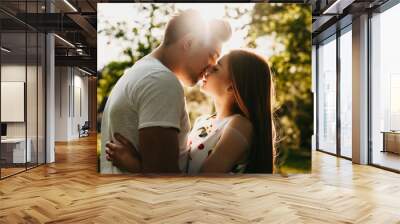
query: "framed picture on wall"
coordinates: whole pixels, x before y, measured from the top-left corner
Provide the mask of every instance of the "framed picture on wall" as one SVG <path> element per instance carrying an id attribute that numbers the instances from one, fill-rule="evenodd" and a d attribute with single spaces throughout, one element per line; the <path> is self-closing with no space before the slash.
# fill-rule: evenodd
<path id="1" fill-rule="evenodd" d="M 25 82 L 19 82 L 1 82 L 1 122 L 24 122 L 24 116 L 25 86 Z"/>

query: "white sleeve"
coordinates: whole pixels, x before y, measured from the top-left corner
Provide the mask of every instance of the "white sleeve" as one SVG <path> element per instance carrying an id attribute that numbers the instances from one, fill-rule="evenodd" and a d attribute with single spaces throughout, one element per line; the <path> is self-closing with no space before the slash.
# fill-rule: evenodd
<path id="1" fill-rule="evenodd" d="M 160 74 L 150 75 L 139 82 L 135 91 L 134 90 L 135 96 L 130 97 L 135 101 L 138 115 L 138 129 L 157 126 L 164 127 L 171 127 L 180 130 L 181 128 L 181 120 L 185 105 L 183 89 L 180 83 L 176 79 L 175 77 L 169 77 L 174 74 Z"/>

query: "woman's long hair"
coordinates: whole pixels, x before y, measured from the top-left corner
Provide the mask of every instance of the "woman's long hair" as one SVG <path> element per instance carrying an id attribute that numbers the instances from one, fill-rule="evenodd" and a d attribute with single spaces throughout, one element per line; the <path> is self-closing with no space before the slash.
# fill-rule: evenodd
<path id="1" fill-rule="evenodd" d="M 254 53 L 244 50 L 234 50 L 229 53 L 228 57 L 229 71 L 231 75 L 236 103 L 239 110 L 246 118 L 250 120 L 253 126 L 253 136 L 251 148 L 249 153 L 248 162 L 246 169 L 246 173 L 274 173 L 274 169 L 276 156 L 275 141 L 276 136 L 275 131 L 273 115 L 273 105 L 274 95 L 273 82 L 270 69 L 265 59 Z"/>

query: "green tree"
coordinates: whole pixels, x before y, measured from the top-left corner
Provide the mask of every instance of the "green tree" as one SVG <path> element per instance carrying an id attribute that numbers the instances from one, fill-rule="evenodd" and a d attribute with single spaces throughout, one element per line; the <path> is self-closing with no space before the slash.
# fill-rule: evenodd
<path id="1" fill-rule="evenodd" d="M 256 39 L 265 36 L 269 36 L 282 45 L 283 49 L 277 51 L 268 59 L 274 76 L 276 101 L 277 101 L 276 113 L 279 139 L 279 148 L 282 154 L 283 160 L 291 160 L 288 156 L 296 150 L 310 153 L 311 147 L 311 139 L 313 127 L 313 106 L 311 88 L 311 24 L 312 18 L 310 5 L 306 4 L 256 4 L 252 13 L 252 20 L 250 24 L 249 37 L 249 45 L 256 46 Z"/>

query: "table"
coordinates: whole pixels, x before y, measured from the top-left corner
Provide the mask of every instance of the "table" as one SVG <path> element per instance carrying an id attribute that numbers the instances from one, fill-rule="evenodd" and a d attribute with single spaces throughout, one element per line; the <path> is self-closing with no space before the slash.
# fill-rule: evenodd
<path id="1" fill-rule="evenodd" d="M 383 133 L 383 148 L 382 152 L 390 152 L 400 154 L 400 131 L 384 131 L 380 133 Z"/>
<path id="2" fill-rule="evenodd" d="M 1 157 L 6 160 L 6 163 L 22 163 L 31 162 L 31 150 L 32 142 L 30 138 L 27 138 L 25 143 L 25 138 L 7 138 L 5 139 L 1 139 Z M 26 155 L 25 152 L 25 145 L 26 141 L 28 143 L 26 149 Z"/>

